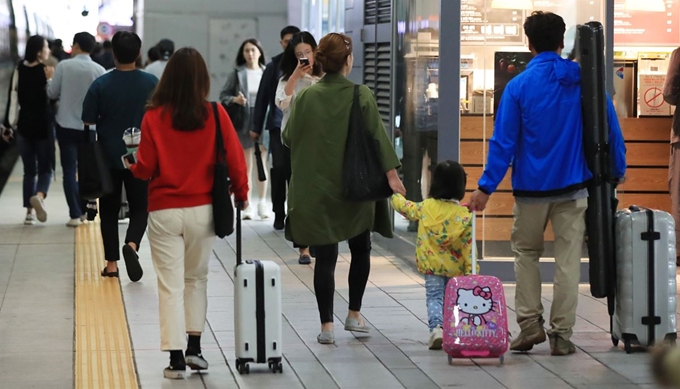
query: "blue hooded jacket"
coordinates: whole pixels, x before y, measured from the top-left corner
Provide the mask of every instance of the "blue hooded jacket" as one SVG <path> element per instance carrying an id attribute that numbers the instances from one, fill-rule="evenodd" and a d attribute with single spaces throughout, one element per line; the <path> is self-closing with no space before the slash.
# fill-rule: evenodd
<path id="1" fill-rule="evenodd" d="M 521 197 L 551 197 L 566 194 L 585 188 L 592 175 L 588 168 L 584 152 L 580 74 L 580 66 L 576 63 L 562 58 L 554 52 L 543 52 L 529 62 L 526 70 L 509 82 L 505 89 L 496 115 L 494 133 L 490 140 L 487 165 L 478 183 L 479 189 L 488 194 L 493 193 L 504 177 L 511 162 L 513 166 L 512 175 L 513 195 Z M 623 178 L 626 167 L 624 141 L 613 104 L 608 97 L 609 140 L 613 163 L 613 174 L 615 178 Z"/>

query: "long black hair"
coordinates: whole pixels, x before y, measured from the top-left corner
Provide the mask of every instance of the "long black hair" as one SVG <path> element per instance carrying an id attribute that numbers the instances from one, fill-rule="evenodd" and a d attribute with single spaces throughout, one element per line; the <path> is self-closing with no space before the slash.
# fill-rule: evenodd
<path id="1" fill-rule="evenodd" d="M 26 44 L 24 60 L 29 63 L 35 62 L 38 58 L 44 47 L 46 39 L 39 35 L 34 35 L 29 38 Z"/>
<path id="2" fill-rule="evenodd" d="M 257 47 L 260 52 L 259 64 L 263 67 L 266 63 L 265 55 L 261 45 L 258 40 L 254 38 L 246 39 L 239 48 L 236 60 L 236 64 L 238 67 L 246 65 L 247 62 L 243 53 L 245 46 L 249 43 Z"/>
<path id="3" fill-rule="evenodd" d="M 463 167 L 457 162 L 448 160 L 438 164 L 435 168 L 432 177 L 432 182 L 429 194 L 429 198 L 443 200 L 462 200 L 465 195 L 465 191 L 467 175 Z"/>
<path id="4" fill-rule="evenodd" d="M 317 47 L 317 43 L 313 36 L 307 30 L 296 34 L 292 37 L 284 53 L 280 63 L 280 68 L 283 74 L 283 80 L 287 81 L 294 72 L 299 63 L 299 60 L 295 54 L 296 48 L 299 44 L 308 44 L 311 46 L 313 54 L 316 52 Z M 315 59 L 313 67 L 313 74 L 316 76 L 320 76 L 322 72 L 321 66 Z"/>

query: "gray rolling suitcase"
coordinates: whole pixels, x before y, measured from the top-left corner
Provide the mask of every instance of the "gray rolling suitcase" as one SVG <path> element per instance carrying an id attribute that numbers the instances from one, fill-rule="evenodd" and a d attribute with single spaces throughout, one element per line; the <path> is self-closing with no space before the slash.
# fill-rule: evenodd
<path id="1" fill-rule="evenodd" d="M 620 340 L 624 342 L 626 352 L 630 354 L 633 345 L 650 346 L 660 341 L 667 340 L 674 344 L 677 337 L 676 328 L 676 258 L 674 221 L 671 215 L 663 211 L 647 209 L 633 206 L 628 209 L 618 211 L 616 215 L 615 228 L 616 250 L 616 287 L 615 308 L 612 320 L 612 340 L 615 346 Z"/>

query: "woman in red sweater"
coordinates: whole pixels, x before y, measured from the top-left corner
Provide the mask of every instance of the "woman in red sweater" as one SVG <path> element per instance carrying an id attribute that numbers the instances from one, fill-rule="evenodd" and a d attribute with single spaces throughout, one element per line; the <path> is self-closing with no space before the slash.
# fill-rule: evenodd
<path id="1" fill-rule="evenodd" d="M 215 239 L 212 210 L 212 195 L 215 154 L 216 123 L 211 104 L 206 101 L 209 92 L 210 80 L 207 67 L 202 57 L 194 48 L 182 48 L 171 57 L 149 105 L 142 124 L 142 135 L 136 163 L 129 168 L 137 179 L 150 180 L 148 204 L 148 234 L 153 262 L 158 278 L 161 336 L 161 350 L 170 352 L 170 366 L 163 371 L 166 378 L 184 378 L 187 365 L 194 370 L 207 370 L 208 364 L 201 354 L 200 337 L 206 320 L 207 302 L 207 280 L 209 259 Z M 244 154 L 234 128 L 225 110 L 218 104 L 218 113 L 224 140 L 232 188 L 236 202 L 247 206 L 248 187 Z"/>

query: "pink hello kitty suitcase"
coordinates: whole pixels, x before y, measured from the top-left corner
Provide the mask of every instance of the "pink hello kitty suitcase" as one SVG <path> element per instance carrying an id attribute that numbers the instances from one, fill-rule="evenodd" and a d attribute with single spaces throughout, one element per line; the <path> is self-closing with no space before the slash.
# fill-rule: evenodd
<path id="1" fill-rule="evenodd" d="M 454 358 L 499 358 L 502 365 L 508 348 L 508 341 L 509 335 L 505 296 L 502 283 L 498 278 L 493 276 L 477 275 L 476 230 L 476 215 L 473 211 L 472 240 L 473 244 L 472 255 L 472 275 L 453 277 L 446 286 L 444 309 L 443 348 L 448 355 L 449 365 Z"/>

